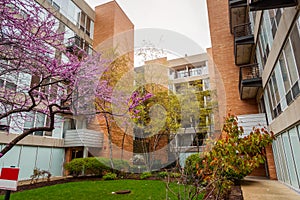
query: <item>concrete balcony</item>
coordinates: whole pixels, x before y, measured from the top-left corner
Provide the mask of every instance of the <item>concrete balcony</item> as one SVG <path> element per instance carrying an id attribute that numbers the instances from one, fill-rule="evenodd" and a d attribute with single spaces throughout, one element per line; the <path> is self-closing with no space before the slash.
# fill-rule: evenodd
<path id="1" fill-rule="evenodd" d="M 250 11 L 266 10 L 271 9 L 281 8 L 288 7 L 290 7 L 297 6 L 298 4 L 297 0 L 251 0 L 250 5 L 249 3 Z"/>
<path id="2" fill-rule="evenodd" d="M 232 34 L 233 34 L 235 26 L 249 22 L 247 0 L 229 0 L 228 5 L 229 3 L 229 8 L 230 26 L 230 30 Z"/>
<path id="3" fill-rule="evenodd" d="M 239 25 L 234 27 L 234 46 L 235 64 L 238 65 L 245 65 L 250 63 L 251 61 L 252 56 L 254 52 L 254 36 L 252 32 L 251 25 L 250 23 L 246 23 L 246 24 Z"/>
<path id="4" fill-rule="evenodd" d="M 83 147 L 83 146 L 87 147 L 91 147 L 102 148 L 103 146 L 103 133 L 97 131 L 85 129 L 78 129 L 74 130 L 67 130 L 65 136 L 64 143 L 64 147 Z"/>
<path id="5" fill-rule="evenodd" d="M 240 97 L 242 100 L 256 98 L 258 92 L 262 87 L 262 79 L 259 70 L 258 64 L 252 64 L 250 65 L 245 65 L 240 67 L 239 83 L 239 87 Z"/>

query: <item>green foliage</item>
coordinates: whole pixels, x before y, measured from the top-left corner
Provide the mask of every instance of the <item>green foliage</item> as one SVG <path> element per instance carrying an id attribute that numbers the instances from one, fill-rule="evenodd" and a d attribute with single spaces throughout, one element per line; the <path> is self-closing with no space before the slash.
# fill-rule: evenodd
<path id="1" fill-rule="evenodd" d="M 89 175 L 94 175 L 98 176 L 103 174 L 103 171 L 109 170 L 109 167 L 101 162 L 98 161 L 100 160 L 94 157 L 87 157 L 89 158 L 84 158 L 85 163 L 84 168 L 84 174 L 86 175 L 91 174 Z"/>
<path id="2" fill-rule="evenodd" d="M 180 178 L 181 176 L 181 174 L 180 173 L 172 172 L 171 174 L 170 172 L 170 177 L 173 178 Z"/>
<path id="3" fill-rule="evenodd" d="M 116 180 L 117 178 L 117 174 L 109 172 L 110 173 L 106 173 L 103 177 L 104 180 Z"/>
<path id="4" fill-rule="evenodd" d="M 128 170 L 129 166 L 129 165 L 128 161 L 119 159 L 114 159 L 112 160 L 114 167 L 114 169 L 118 171 L 123 171 Z M 110 170 L 112 169 L 109 169 L 109 166 L 111 166 L 110 161 L 111 163 L 110 159 L 102 157 L 101 158 L 97 158 L 98 160 L 106 166 L 108 166 L 106 167 Z"/>
<path id="5" fill-rule="evenodd" d="M 70 175 L 77 177 L 78 176 L 82 174 L 84 168 L 85 162 L 83 158 L 77 158 L 75 159 L 74 159 L 70 162 L 65 164 L 65 169 L 69 171 Z"/>
<path id="6" fill-rule="evenodd" d="M 164 179 L 165 178 L 168 176 L 168 172 L 164 171 L 160 172 L 157 174 L 157 177 Z"/>
<path id="7" fill-rule="evenodd" d="M 75 176 L 84 175 L 92 175 L 101 176 L 106 171 L 110 172 L 117 171 L 127 170 L 129 167 L 129 163 L 126 161 L 117 159 L 113 160 L 114 165 L 115 169 L 111 169 L 110 166 L 110 160 L 107 158 L 102 158 L 104 157 L 99 158 L 93 157 L 89 157 L 85 158 L 78 158 L 74 159 L 70 162 L 65 164 L 65 169 L 68 170 L 71 175 L 77 177 Z"/>
<path id="8" fill-rule="evenodd" d="M 140 179 L 146 179 L 152 176 L 151 172 L 144 172 L 140 175 Z"/>
<path id="9" fill-rule="evenodd" d="M 203 157 L 198 153 L 194 154 L 193 154 L 188 157 L 185 162 L 185 173 L 189 175 L 195 175 L 197 172 L 199 167 L 198 165 L 202 163 Z"/>
<path id="10" fill-rule="evenodd" d="M 271 134 L 265 129 L 254 129 L 249 135 L 244 138 L 240 137 L 244 132 L 242 127 L 238 126 L 237 118 L 233 116 L 229 115 L 225 122 L 223 130 L 225 136 L 218 140 L 209 152 L 204 155 L 202 159 L 194 157 L 199 162 L 187 161 L 192 166 L 189 170 L 194 171 L 196 167 L 198 177 L 202 177 L 199 181 L 207 181 L 207 190 L 212 192 L 213 195 L 217 198 L 224 196 L 228 191 L 235 180 L 240 179 L 251 173 L 260 163 L 264 163 L 265 158 L 263 150 L 266 146 L 271 144 L 274 137 L 272 132 Z"/>

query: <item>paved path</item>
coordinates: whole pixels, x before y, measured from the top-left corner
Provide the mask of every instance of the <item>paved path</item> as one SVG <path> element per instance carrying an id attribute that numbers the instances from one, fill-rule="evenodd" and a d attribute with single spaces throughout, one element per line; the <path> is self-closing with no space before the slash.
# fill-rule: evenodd
<path id="1" fill-rule="evenodd" d="M 242 189 L 244 200 L 300 200 L 300 193 L 298 193 L 287 186 L 277 181 L 263 178 L 253 177 L 246 177 L 242 182 Z"/>

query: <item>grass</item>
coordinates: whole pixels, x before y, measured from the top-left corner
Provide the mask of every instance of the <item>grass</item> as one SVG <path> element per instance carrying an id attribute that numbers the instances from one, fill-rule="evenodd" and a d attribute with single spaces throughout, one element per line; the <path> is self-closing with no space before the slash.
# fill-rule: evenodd
<path id="1" fill-rule="evenodd" d="M 91 181 L 73 182 L 44 187 L 36 189 L 19 192 L 11 194 L 11 200 L 66 200 L 75 200 L 79 199 L 86 200 L 92 199 L 119 200 L 133 200 L 131 199 L 139 200 L 145 200 L 149 199 L 156 200 L 161 200 L 166 199 L 166 188 L 165 183 L 161 181 L 149 180 L 116 180 L 112 181 Z M 111 193 L 119 190 L 131 190 L 131 194 L 113 194 Z M 179 187 L 175 184 L 172 184 L 171 187 L 173 191 L 178 191 Z M 168 196 L 171 199 L 177 199 L 174 195 L 168 192 Z M 1 196 L 0 199 L 4 199 L 4 196 Z"/>

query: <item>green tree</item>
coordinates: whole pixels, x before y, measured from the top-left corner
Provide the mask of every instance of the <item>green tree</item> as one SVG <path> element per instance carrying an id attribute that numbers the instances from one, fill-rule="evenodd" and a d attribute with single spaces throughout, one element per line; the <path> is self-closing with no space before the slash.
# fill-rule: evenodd
<path id="1" fill-rule="evenodd" d="M 228 115 L 223 126 L 223 137 L 213 142 L 211 150 L 203 154 L 197 162 L 191 162 L 190 158 L 188 164 L 194 166 L 187 166 L 190 170 L 186 176 L 187 178 L 185 184 L 194 183 L 195 190 L 197 193 L 206 192 L 206 197 L 212 196 L 216 199 L 220 199 L 227 195 L 228 192 L 235 181 L 243 178 L 248 175 L 261 164 L 265 162 L 265 157 L 264 148 L 272 143 L 274 136 L 272 132 L 269 133 L 265 128 L 258 129 L 253 127 L 253 131 L 248 135 L 244 137 L 241 137 L 244 132 L 243 127 L 238 126 L 237 118 L 232 115 Z"/>

